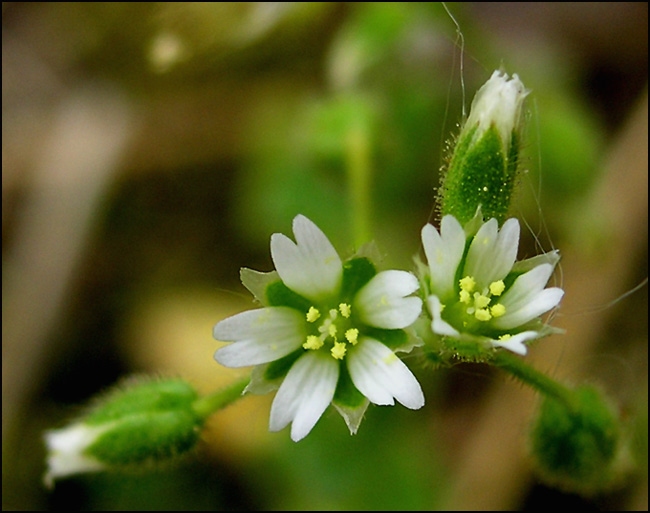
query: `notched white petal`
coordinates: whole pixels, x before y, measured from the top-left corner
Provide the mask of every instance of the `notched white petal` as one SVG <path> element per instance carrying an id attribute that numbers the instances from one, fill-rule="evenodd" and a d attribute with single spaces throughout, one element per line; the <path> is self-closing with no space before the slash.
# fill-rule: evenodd
<path id="1" fill-rule="evenodd" d="M 402 329 L 413 323 L 421 312 L 422 303 L 418 297 L 404 297 L 416 291 L 420 287 L 417 278 L 410 273 L 403 271 L 390 270 L 381 272 L 374 276 L 358 293 L 354 300 L 354 308 L 363 321 L 372 326 L 384 329 Z"/>
<path id="2" fill-rule="evenodd" d="M 514 313 L 526 307 L 544 287 L 548 281 L 553 271 L 552 264 L 543 264 L 518 277 L 513 284 L 503 295 L 499 301 L 506 309 L 506 313 L 503 317 L 496 320 L 494 325 L 504 326 L 504 318 L 506 319 Z"/>
<path id="3" fill-rule="evenodd" d="M 319 300 L 327 298 L 336 292 L 340 286 L 342 275 L 342 263 L 336 251 L 328 239 L 316 225 L 304 216 L 299 215 L 294 218 L 293 227 L 296 244 L 284 235 L 277 233 L 271 236 L 271 254 L 276 268 L 282 280 L 290 289 L 312 300 Z"/>
<path id="4" fill-rule="evenodd" d="M 405 406 L 411 409 L 418 409 L 424 405 L 424 397 L 420 386 L 415 377 L 402 361 L 387 347 L 380 342 L 371 338 L 364 337 L 349 353 L 347 357 L 350 376 L 356 388 L 372 402 L 378 405 L 393 405 L 395 399 Z"/>
<path id="5" fill-rule="evenodd" d="M 493 326 L 499 329 L 511 329 L 524 324 L 547 312 L 558 305 L 564 295 L 564 291 L 559 288 L 549 288 L 538 292 L 534 295 L 527 298 L 527 302 L 519 302 L 516 308 L 510 307 L 506 314 L 494 320 Z"/>
<path id="6" fill-rule="evenodd" d="M 465 234 L 459 222 L 451 214 L 443 217 L 441 224 L 441 235 L 430 223 L 424 226 L 421 233 L 423 246 L 429 266 L 432 290 L 443 298 L 453 293 L 454 282 L 456 271 L 462 257 L 465 245 Z"/>
<path id="7" fill-rule="evenodd" d="M 476 281 L 479 289 L 486 287 L 493 282 L 505 278 L 515 262 L 518 246 L 520 230 L 518 221 L 513 218 L 507 220 L 499 233 L 497 220 L 492 218 L 480 228 L 470 246 L 463 275 L 472 276 Z"/>
<path id="8" fill-rule="evenodd" d="M 292 422 L 291 437 L 293 441 L 299 441 L 309 433 L 333 399 L 339 373 L 339 365 L 337 361 L 325 354 L 319 352 L 311 351 L 306 353 L 297 360 L 291 368 L 277 393 L 272 405 L 270 417 L 270 431 L 277 431 L 282 429 Z"/>
<path id="9" fill-rule="evenodd" d="M 305 322 L 301 313 L 296 310 L 286 307 L 271 307 L 243 312 L 219 322 L 214 328 L 214 338 L 221 341 L 232 341 L 233 343 L 218 350 L 215 355 L 215 359 L 224 366 L 233 367 L 240 367 L 267 363 L 287 355 L 299 347 L 302 343 L 306 334 Z"/>

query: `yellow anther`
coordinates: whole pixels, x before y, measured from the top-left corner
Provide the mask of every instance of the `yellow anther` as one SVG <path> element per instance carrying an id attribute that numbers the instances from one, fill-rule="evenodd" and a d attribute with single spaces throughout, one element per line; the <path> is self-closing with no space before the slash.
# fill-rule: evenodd
<path id="1" fill-rule="evenodd" d="M 511 335 L 509 334 L 504 334 L 497 339 L 501 341 L 506 341 L 510 339 L 511 337 Z"/>
<path id="2" fill-rule="evenodd" d="M 489 286 L 490 293 L 495 296 L 498 296 L 502 294 L 505 289 L 505 285 L 503 281 L 504 280 L 497 280 L 499 281 L 492 282 Z"/>
<path id="3" fill-rule="evenodd" d="M 465 276 L 467 277 L 462 278 L 459 282 L 461 290 L 469 292 L 473 291 L 476 285 L 475 279 L 470 276 Z"/>
<path id="4" fill-rule="evenodd" d="M 336 338 L 337 330 L 337 329 L 336 325 L 332 324 L 330 324 L 328 328 L 328 333 L 330 337 L 335 338 Z"/>
<path id="5" fill-rule="evenodd" d="M 339 310 L 341 314 L 344 318 L 349 318 L 351 314 L 351 305 L 350 305 L 346 303 L 343 303 L 339 304 Z"/>
<path id="6" fill-rule="evenodd" d="M 306 317 L 307 321 L 312 323 L 316 321 L 320 316 L 320 313 L 318 309 L 317 309 L 313 306 L 312 305 L 306 315 Z"/>
<path id="7" fill-rule="evenodd" d="M 505 314 L 506 310 L 505 306 L 501 304 L 494 304 L 490 309 L 490 311 L 493 317 L 499 317 Z"/>
<path id="8" fill-rule="evenodd" d="M 461 290 L 459 294 L 459 298 L 460 302 L 467 304 L 469 304 L 471 298 L 469 292 L 465 290 Z"/>
<path id="9" fill-rule="evenodd" d="M 358 338 L 359 330 L 355 328 L 351 328 L 346 331 L 345 336 L 348 342 L 352 344 L 352 345 L 356 345 L 358 340 Z"/>
<path id="10" fill-rule="evenodd" d="M 346 344 L 342 342 L 340 343 L 335 341 L 334 345 L 331 350 L 331 355 L 336 359 L 343 359 L 346 353 L 347 349 Z"/>
<path id="11" fill-rule="evenodd" d="M 323 341 L 318 337 L 314 335 L 308 335 L 305 344 L 304 342 L 302 346 L 305 350 L 306 349 L 316 350 L 323 346 Z"/>
<path id="12" fill-rule="evenodd" d="M 487 309 L 477 309 L 474 314 L 475 318 L 480 321 L 488 321 L 493 317 Z"/>
<path id="13" fill-rule="evenodd" d="M 485 308 L 489 304 L 491 300 L 489 297 L 482 295 L 477 292 L 475 293 L 474 294 L 474 304 L 477 309 L 481 309 Z"/>

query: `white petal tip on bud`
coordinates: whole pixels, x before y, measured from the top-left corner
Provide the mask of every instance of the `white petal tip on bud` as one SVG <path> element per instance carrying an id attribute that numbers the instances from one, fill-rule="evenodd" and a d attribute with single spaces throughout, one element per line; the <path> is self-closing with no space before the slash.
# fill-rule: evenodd
<path id="1" fill-rule="evenodd" d="M 525 98 L 530 91 L 526 89 L 516 73 L 510 78 L 504 71 L 496 70 L 488 81 L 479 89 L 474 98 L 466 125 L 470 129 L 478 125 L 480 135 L 494 123 L 506 148 L 509 146 L 513 130 L 517 129 L 520 122 L 522 106 Z"/>

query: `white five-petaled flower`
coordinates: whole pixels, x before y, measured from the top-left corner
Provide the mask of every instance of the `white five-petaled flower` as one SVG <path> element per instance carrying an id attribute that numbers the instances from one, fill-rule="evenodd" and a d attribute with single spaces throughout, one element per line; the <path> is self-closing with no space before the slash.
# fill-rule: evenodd
<path id="1" fill-rule="evenodd" d="M 214 338 L 233 343 L 218 350 L 215 355 L 216 361 L 228 367 L 255 366 L 247 391 L 264 394 L 280 386 L 271 408 L 270 431 L 279 431 L 291 423 L 291 438 L 297 442 L 308 434 L 331 402 L 342 415 L 352 433 L 356 432 L 369 402 L 379 405 L 393 405 L 395 399 L 408 408 L 417 409 L 423 406 L 424 398 L 419 383 L 403 362 L 395 355 L 395 351 L 409 351 L 414 345 L 403 330 L 412 324 L 421 313 L 422 301 L 411 295 L 420 287 L 417 278 L 409 272 L 390 270 L 377 273 L 369 258 L 359 257 L 343 262 L 330 242 L 320 229 L 306 217 L 299 215 L 292 221 L 296 243 L 281 233 L 271 236 L 271 253 L 277 272 L 265 273 L 242 269 L 242 282 L 263 304 L 264 308 L 244 312 L 219 322 L 214 328 Z"/>
<path id="2" fill-rule="evenodd" d="M 558 287 L 545 288 L 559 257 L 556 250 L 516 263 L 520 228 L 517 219 L 508 219 L 499 231 L 497 220 L 493 218 L 483 223 L 479 213 L 464 229 L 454 216 L 448 215 L 442 218 L 440 233 L 429 223 L 422 230 L 422 240 L 428 264 L 426 287 L 427 306 L 432 318 L 431 329 L 436 334 L 467 342 L 475 342 L 483 347 L 502 347 L 521 355 L 527 352 L 525 342 L 548 334 L 552 329 L 542 323 L 539 317 L 559 304 L 564 292 Z"/>

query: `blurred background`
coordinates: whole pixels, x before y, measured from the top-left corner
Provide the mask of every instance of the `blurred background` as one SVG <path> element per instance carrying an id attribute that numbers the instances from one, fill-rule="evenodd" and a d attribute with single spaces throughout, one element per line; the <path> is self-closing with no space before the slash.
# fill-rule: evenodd
<path id="1" fill-rule="evenodd" d="M 648 185 L 647 2 L 447 2 L 462 34 L 441 3 L 253 3 L 110 3 L 2 3 L 2 265 L 3 307 L 2 366 L 3 510 L 315 510 L 607 509 L 647 510 L 648 301 L 647 286 Z M 291 443 L 288 431 L 268 433 L 269 397 L 248 396 L 211 418 L 198 452 L 172 467 L 135 475 L 99 474 L 60 480 L 52 491 L 42 485 L 45 460 L 42 431 L 64 425 L 91 397 L 127 375 L 146 373 L 187 377 L 200 391 L 211 391 L 247 371 L 221 368 L 213 359 L 212 326 L 222 318 L 255 306 L 238 279 L 240 266 L 271 271 L 269 239 L 272 232 L 290 233 L 292 217 L 301 212 L 319 225 L 343 255 L 354 250 L 355 203 L 350 199 L 347 169 L 360 159 L 369 165 L 370 227 L 389 267 L 412 269 L 412 255 L 420 250 L 419 229 L 434 220 L 438 169 L 476 90 L 499 67 L 518 76 L 531 91 L 521 178 L 513 212 L 523 223 L 520 259 L 557 247 L 564 257 L 553 281 L 565 288 L 566 296 L 552 323 L 568 333 L 546 339 L 530 350 L 529 363 L 569 384 L 596 383 L 607 391 L 625 423 L 627 473 L 616 487 L 587 497 L 543 484 L 527 451 L 527 432 L 539 398 L 497 370 L 475 364 L 434 370 L 412 355 L 406 360 L 423 384 L 427 403 L 421 411 L 370 407 L 357 435 L 352 438 L 340 416 L 330 408 L 304 442 Z"/>

